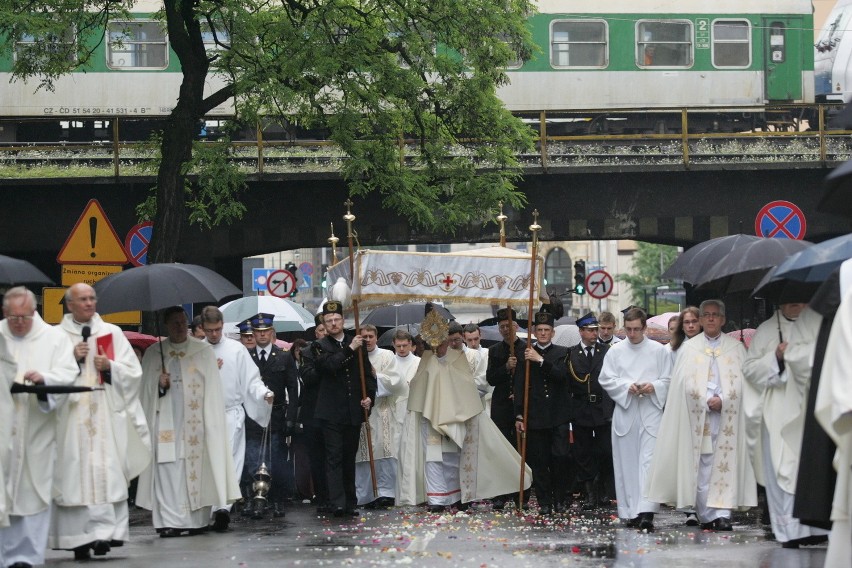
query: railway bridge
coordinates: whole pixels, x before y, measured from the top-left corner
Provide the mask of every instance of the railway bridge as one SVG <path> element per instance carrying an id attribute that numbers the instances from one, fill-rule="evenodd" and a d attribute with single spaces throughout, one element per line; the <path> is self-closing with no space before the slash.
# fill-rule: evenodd
<path id="1" fill-rule="evenodd" d="M 759 163 L 713 162 L 702 164 L 673 163 L 569 165 L 549 164 L 529 167 L 519 188 L 529 201 L 523 211 L 506 211 L 508 240 L 527 241 L 532 209 L 540 210 L 541 240 L 633 239 L 687 246 L 704 240 L 738 232 L 753 233 L 756 216 L 767 203 L 782 199 L 798 205 L 807 221 L 806 239 L 818 241 L 852 231 L 848 219 L 815 211 L 823 192 L 823 180 L 833 163 L 796 157 Z M 337 236 L 344 234 L 343 204 L 348 194 L 344 181 L 334 172 L 268 173 L 252 176 L 243 198 L 248 211 L 240 222 L 206 231 L 188 224 L 184 229 L 179 260 L 209 266 L 235 282 L 240 282 L 243 257 L 270 251 L 327 246 L 330 221 L 335 223 Z M 148 177 L 122 177 L 118 178 L 0 179 L 3 205 L 0 209 L 0 253 L 29 259 L 58 281 L 60 272 L 55 258 L 89 199 L 97 198 L 121 238 L 137 222 L 135 208 L 146 196 L 155 179 Z M 429 233 L 414 228 L 401 216 L 383 209 L 377 195 L 355 202 L 356 226 L 361 247 L 391 244 L 451 242 L 497 242 L 499 229 L 495 223 L 445 227 Z"/>

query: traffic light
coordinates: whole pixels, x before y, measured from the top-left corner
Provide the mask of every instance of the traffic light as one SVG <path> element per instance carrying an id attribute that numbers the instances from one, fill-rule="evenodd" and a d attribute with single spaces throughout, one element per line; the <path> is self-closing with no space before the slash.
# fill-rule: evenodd
<path id="1" fill-rule="evenodd" d="M 299 275 L 297 266 L 293 262 L 289 262 L 285 265 L 285 269 L 293 275 L 294 286 L 292 290 L 289 295 L 291 298 L 296 296 L 298 292 L 298 283 Z"/>
<path id="2" fill-rule="evenodd" d="M 577 260 L 574 264 L 574 280 L 575 282 L 574 293 L 581 295 L 585 294 L 586 268 L 586 264 L 584 260 Z"/>

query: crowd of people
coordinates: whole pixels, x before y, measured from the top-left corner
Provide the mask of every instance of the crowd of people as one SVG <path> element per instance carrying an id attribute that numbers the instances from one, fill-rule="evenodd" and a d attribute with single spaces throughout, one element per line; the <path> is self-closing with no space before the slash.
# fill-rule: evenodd
<path id="1" fill-rule="evenodd" d="M 757 329 L 749 349 L 723 332 L 726 304 L 714 299 L 686 309 L 668 323 L 672 339 L 666 346 L 647 337 L 647 313 L 635 306 L 623 311 L 623 340 L 613 335 L 618 324 L 613 313 L 587 314 L 576 321 L 581 341 L 569 346 L 554 343 L 556 314 L 546 304 L 529 318 L 531 341 L 520 339 L 517 313 L 509 307 L 497 311 L 500 343 L 483 348 L 479 327 L 445 320 L 429 308 L 417 337 L 396 329 L 390 350 L 378 346 L 379 330 L 370 325 L 347 331 L 342 304 L 329 300 L 316 317 L 315 340 L 278 348 L 271 314 L 260 313 L 240 324 L 240 341 L 225 337 L 221 310 L 206 306 L 191 326 L 182 307 L 167 308 L 161 315 L 167 336 L 145 349 L 98 315 L 95 290 L 77 283 L 66 292 L 67 313 L 59 326 L 49 326 L 38 316 L 35 295 L 21 287 L 6 291 L 0 328 L 0 371 L 7 385 L 0 397 L 0 439 L 9 441 L 0 451 L 0 565 L 20 567 L 44 564 L 45 549 L 69 550 L 77 560 L 104 555 L 128 540 L 129 502 L 151 511 L 153 524 L 162 539 L 229 529 L 234 503 L 245 518 L 281 517 L 296 490 L 292 464 L 294 452 L 305 460 L 306 492 L 320 514 L 343 518 L 360 515 L 357 509 L 424 504 L 430 512 L 466 511 L 472 503 L 487 503 L 494 510 L 513 505 L 546 516 L 611 507 L 627 526 L 650 532 L 662 504 L 684 512 L 683 523 L 715 531 L 733 531 L 732 512 L 758 505 L 758 484 L 765 489 L 772 532 L 784 548 L 825 543 L 834 520 L 827 566 L 849 566 L 852 553 L 849 517 L 849 395 L 840 361 L 851 335 L 825 337 L 815 360 L 824 318 L 804 303 L 787 303 Z M 833 508 L 814 521 L 798 514 L 801 450 L 816 419 L 838 445 L 841 463 Z M 823 386 L 816 395 L 817 370 L 824 367 Z M 14 385 L 26 385 L 30 392 L 17 394 Z M 127 491 L 135 478 L 135 496 Z"/>

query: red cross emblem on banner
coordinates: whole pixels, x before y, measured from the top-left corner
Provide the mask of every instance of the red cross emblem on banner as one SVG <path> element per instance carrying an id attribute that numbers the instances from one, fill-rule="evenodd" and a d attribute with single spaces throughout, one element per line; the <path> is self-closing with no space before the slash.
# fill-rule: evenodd
<path id="1" fill-rule="evenodd" d="M 456 282 L 448 272 L 447 274 L 445 274 L 443 279 L 442 279 L 438 281 L 444 285 L 444 289 L 448 291 Z"/>

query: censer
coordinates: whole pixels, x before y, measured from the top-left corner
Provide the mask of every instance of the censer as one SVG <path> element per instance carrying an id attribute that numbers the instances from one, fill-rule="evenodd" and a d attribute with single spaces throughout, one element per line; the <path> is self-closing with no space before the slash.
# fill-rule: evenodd
<path id="1" fill-rule="evenodd" d="M 267 505 L 267 496 L 271 488 L 272 480 L 271 474 L 264 460 L 268 452 L 271 465 L 271 449 L 269 446 L 268 428 L 264 428 L 263 432 L 260 455 L 260 464 L 253 476 L 252 489 L 254 493 L 253 498 L 254 509 L 257 514 L 265 510 Z"/>

